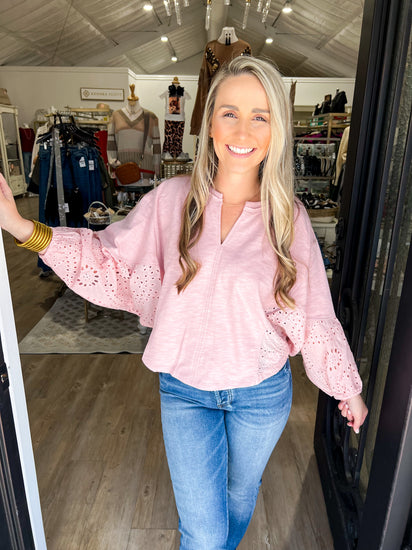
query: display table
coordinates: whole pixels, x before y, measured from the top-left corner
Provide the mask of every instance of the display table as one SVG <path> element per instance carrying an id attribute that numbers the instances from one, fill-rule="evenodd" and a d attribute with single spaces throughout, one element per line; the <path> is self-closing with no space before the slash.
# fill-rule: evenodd
<path id="1" fill-rule="evenodd" d="M 336 226 L 338 221 L 335 217 L 332 221 L 328 222 L 322 222 L 315 219 L 311 219 L 311 223 L 315 233 L 321 243 L 326 247 L 330 246 L 334 244 L 336 240 Z"/>

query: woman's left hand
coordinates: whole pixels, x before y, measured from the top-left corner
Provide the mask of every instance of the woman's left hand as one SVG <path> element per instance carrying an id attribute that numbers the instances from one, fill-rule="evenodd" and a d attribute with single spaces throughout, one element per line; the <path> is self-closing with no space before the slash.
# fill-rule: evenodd
<path id="1" fill-rule="evenodd" d="M 368 410 L 360 394 L 349 399 L 343 400 L 338 404 L 338 408 L 340 409 L 342 416 L 348 420 L 348 426 L 352 427 L 355 433 L 359 433 L 360 428 L 364 422 L 368 413 Z"/>

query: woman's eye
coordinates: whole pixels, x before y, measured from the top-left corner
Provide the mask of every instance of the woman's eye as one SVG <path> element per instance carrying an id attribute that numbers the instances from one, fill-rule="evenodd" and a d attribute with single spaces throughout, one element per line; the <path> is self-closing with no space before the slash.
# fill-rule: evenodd
<path id="1" fill-rule="evenodd" d="M 265 117 L 258 115 L 254 118 L 256 118 L 256 120 L 264 122 L 267 122 L 267 119 Z"/>
<path id="2" fill-rule="evenodd" d="M 235 118 L 235 114 L 233 112 L 229 112 L 227 113 L 226 113 L 223 115 L 224 117 Z"/>

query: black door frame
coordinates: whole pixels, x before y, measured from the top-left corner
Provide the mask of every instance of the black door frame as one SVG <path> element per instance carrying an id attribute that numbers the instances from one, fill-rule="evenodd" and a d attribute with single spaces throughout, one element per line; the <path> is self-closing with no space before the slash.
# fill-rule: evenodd
<path id="1" fill-rule="evenodd" d="M 412 247 L 409 253 L 395 331 L 381 411 L 363 516 L 360 528 L 357 550 L 394 550 L 401 549 L 409 516 L 412 499 L 412 348 L 411 344 L 412 328 Z M 408 141 L 412 145 L 412 138 Z"/>
<path id="2" fill-rule="evenodd" d="M 0 333 L 0 535 L 0 545 L 2 550 L 34 550 L 34 544 L 21 467 L 10 396 L 8 372 L 3 353 Z"/>
<path id="3" fill-rule="evenodd" d="M 374 226 L 383 209 L 382 192 L 385 188 L 396 127 L 396 102 L 399 97 L 410 36 L 412 6 L 405 0 L 366 0 L 365 5 L 354 98 L 347 163 L 343 188 L 341 215 L 337 228 L 337 264 L 332 283 L 332 294 L 337 314 L 346 332 L 357 362 L 360 360 L 366 321 L 364 305 L 369 299 L 375 257 L 373 251 L 378 245 L 378 237 Z M 368 491 L 365 504 L 360 499 L 357 482 L 366 436 L 362 432 L 358 449 L 350 449 L 348 430 L 338 424 L 335 400 L 320 392 L 315 433 L 315 449 L 336 550 L 400 550 L 410 512 L 410 494 L 405 494 L 405 482 L 410 481 L 412 457 L 411 444 L 411 369 L 403 369 L 395 362 L 402 358 L 403 365 L 411 365 L 412 350 L 405 351 L 412 340 L 411 310 L 406 309 L 412 298 L 411 280 L 408 285 L 404 283 L 386 385 Z M 394 113 L 386 135 L 382 137 L 391 85 L 394 77 L 394 56 L 397 50 L 396 78 L 398 85 L 393 93 Z M 403 188 L 409 175 L 411 138 L 409 126 L 409 139 L 403 167 Z M 373 398 L 374 373 L 372 368 L 368 388 L 367 402 Z M 412 254 L 410 250 L 405 278 L 412 278 Z M 379 157 L 383 139 L 387 145 L 387 156 L 383 159 Z M 365 286 L 361 287 L 362 275 L 365 270 L 370 276 Z M 378 348 L 383 334 L 379 333 L 376 340 Z M 393 432 L 387 432 L 388 418 Z M 377 329 L 383 331 L 383 322 Z"/>

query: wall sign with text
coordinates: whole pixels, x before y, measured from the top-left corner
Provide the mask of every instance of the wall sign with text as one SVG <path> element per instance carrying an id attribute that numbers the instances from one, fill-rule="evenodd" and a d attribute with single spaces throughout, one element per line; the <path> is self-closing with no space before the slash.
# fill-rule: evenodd
<path id="1" fill-rule="evenodd" d="M 93 100 L 120 101 L 124 101 L 124 89 L 113 89 L 97 88 L 81 87 L 80 90 L 81 100 Z"/>

